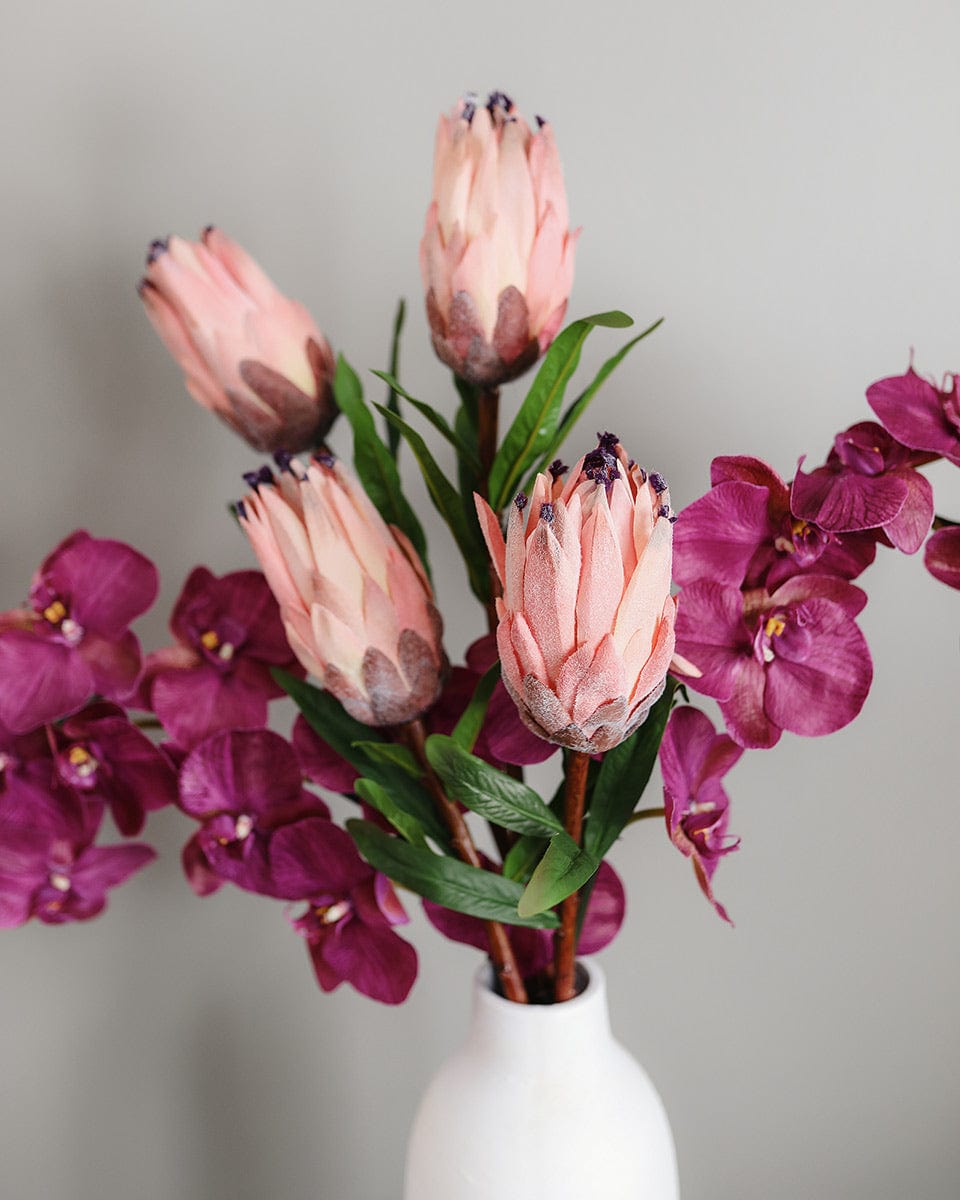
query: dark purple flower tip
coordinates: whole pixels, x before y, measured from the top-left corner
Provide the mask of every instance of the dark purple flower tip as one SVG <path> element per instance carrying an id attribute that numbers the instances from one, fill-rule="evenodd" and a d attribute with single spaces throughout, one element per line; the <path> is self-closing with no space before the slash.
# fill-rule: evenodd
<path id="1" fill-rule="evenodd" d="M 538 129 L 542 129 L 548 122 L 546 118 L 538 114 L 534 116 L 537 124 Z"/>
<path id="2" fill-rule="evenodd" d="M 326 449 L 322 449 L 315 452 L 312 456 L 313 461 L 320 466 L 327 469 L 332 469 L 336 463 L 336 456 L 330 451 Z"/>
<path id="3" fill-rule="evenodd" d="M 555 482 L 569 471 L 569 467 L 563 463 L 561 459 L 557 458 L 549 465 L 548 470 Z"/>
<path id="4" fill-rule="evenodd" d="M 273 472 L 269 466 L 265 464 L 255 471 L 245 472 L 243 475 L 243 479 L 252 490 L 256 491 L 260 485 L 274 485 L 276 481 Z"/>
<path id="5" fill-rule="evenodd" d="M 501 91 L 493 91 L 488 96 L 486 106 L 492 117 L 497 109 L 501 110 L 505 114 L 510 114 L 514 108 L 514 104 L 510 97 Z"/>
<path id="6" fill-rule="evenodd" d="M 247 519 L 247 514 L 246 507 L 243 500 L 239 500 L 230 504 L 230 511 L 233 516 L 238 519 Z"/>
<path id="7" fill-rule="evenodd" d="M 146 265 L 149 266 L 157 260 L 163 253 L 167 252 L 169 239 L 167 238 L 155 239 L 150 243 L 146 257 Z"/>
<path id="8" fill-rule="evenodd" d="M 616 452 L 619 442 L 616 435 L 608 433 L 598 433 L 598 447 L 583 457 L 582 473 L 598 485 L 602 484 L 609 488 L 620 475 L 619 460 Z"/>
<path id="9" fill-rule="evenodd" d="M 664 478 L 658 472 L 651 472 L 648 477 L 650 485 L 652 486 L 656 494 L 659 495 L 668 490 L 668 485 Z"/>
<path id="10" fill-rule="evenodd" d="M 470 91 L 463 94 L 462 99 L 462 107 L 460 117 L 470 125 L 476 113 L 479 102 L 479 96 L 477 92 Z"/>
<path id="11" fill-rule="evenodd" d="M 526 494 L 521 491 L 517 493 L 513 502 L 518 512 L 523 513 L 528 503 L 528 498 Z"/>
<path id="12" fill-rule="evenodd" d="M 552 525 L 555 518 L 554 504 L 547 502 L 540 505 L 539 520 L 544 522 L 548 525 Z"/>
<path id="13" fill-rule="evenodd" d="M 273 456 L 278 469 L 283 472 L 291 472 L 291 464 L 294 459 L 294 455 L 288 451 L 284 450 L 276 450 Z"/>

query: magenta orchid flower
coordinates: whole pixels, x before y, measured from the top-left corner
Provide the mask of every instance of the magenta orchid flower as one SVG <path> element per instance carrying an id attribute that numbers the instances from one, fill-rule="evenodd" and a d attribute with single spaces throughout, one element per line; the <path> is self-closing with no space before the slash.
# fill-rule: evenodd
<path id="1" fill-rule="evenodd" d="M 686 680 L 693 689 L 717 699 L 731 735 L 744 748 L 766 748 L 775 745 L 784 729 L 805 736 L 818 736 L 835 731 L 850 722 L 862 708 L 872 679 L 872 665 L 868 646 L 854 619 L 867 601 L 862 590 L 839 578 L 811 575 L 794 577 L 771 593 L 761 588 L 742 592 L 736 587 L 701 579 L 683 588 L 677 623 L 677 640 L 680 653 L 698 666 L 702 675 Z"/>
<path id="2" fill-rule="evenodd" d="M 188 750 L 213 733 L 232 728 L 250 728 L 266 725 L 268 701 L 285 694 L 271 676 L 272 667 L 280 667 L 296 675 L 304 674 L 290 649 L 276 602 L 262 573 L 255 571 L 237 571 L 218 578 L 202 565 L 192 570 L 177 601 L 169 624 L 177 644 L 149 655 L 145 663 L 142 690 L 147 705 L 157 715 L 173 742 Z"/>
<path id="3" fill-rule="evenodd" d="M 152 604 L 158 589 L 158 575 L 152 563 L 132 547 L 118 541 L 94 538 L 84 531 L 77 531 L 60 543 L 43 562 L 31 583 L 30 606 L 0 615 L 0 721 L 12 731 L 22 733 L 75 712 L 94 694 L 121 702 L 132 694 L 141 668 L 140 645 L 128 626 Z"/>
<path id="4" fill-rule="evenodd" d="M 911 366 L 904 375 L 885 378 L 871 385 L 866 392 L 868 402 L 882 424 L 892 437 L 905 447 L 943 457 L 960 466 L 960 379 L 955 375 L 946 377 L 943 387 L 939 388 L 916 373 Z"/>
<path id="5" fill-rule="evenodd" d="M 799 468 L 792 486 L 791 505 L 796 515 L 830 532 L 847 533 L 881 528 L 894 546 L 906 553 L 915 553 L 923 543 L 930 529 L 934 513 L 933 491 L 930 482 L 915 469 L 916 458 L 875 421 L 859 422 L 838 435 L 825 465 L 806 475 Z"/>
<path id="6" fill-rule="evenodd" d="M 291 920 L 294 928 L 306 941 L 318 984 L 327 993 L 346 981 L 364 995 L 387 1004 L 400 1004 L 408 995 L 418 972 L 416 949 L 394 932 L 394 927 L 409 920 L 387 877 L 374 871 L 360 857 L 348 833 L 318 816 L 278 829 L 273 837 L 270 854 L 275 875 L 283 880 L 285 889 L 308 901 L 306 910 Z"/>
<path id="7" fill-rule="evenodd" d="M 953 526 L 940 529 L 931 536 L 926 544 L 924 556 L 925 566 L 935 578 L 953 588 L 960 589 L 960 527 Z"/>
<path id="8" fill-rule="evenodd" d="M 774 469 L 761 460 L 747 456 L 714 458 L 711 468 L 711 490 L 679 512 L 674 532 L 674 581 L 684 586 L 702 578 L 739 587 L 765 587 L 772 590 L 793 576 L 812 573 L 854 579 L 873 561 L 877 550 L 874 534 L 832 532 L 796 515 L 791 507 L 790 488 Z"/>
<path id="9" fill-rule="evenodd" d="M 613 867 L 604 859 L 598 869 L 577 946 L 577 954 L 590 955 L 599 952 L 612 942 L 619 932 L 626 914 L 626 896 L 622 882 Z M 528 979 L 549 965 L 553 961 L 555 950 L 551 931 L 511 926 L 507 930 L 522 975 Z M 443 935 L 453 941 L 487 951 L 489 944 L 483 922 L 478 918 L 455 912 L 431 901 L 423 900 L 423 907 L 430 922 Z M 484 858 L 485 869 L 497 870 L 496 865 Z"/>
<path id="10" fill-rule="evenodd" d="M 714 897 L 712 879 L 721 858 L 739 847 L 739 839 L 728 835 L 729 799 L 720 780 L 741 757 L 744 750 L 725 734 L 717 734 L 707 715 L 685 704 L 671 714 L 659 751 L 667 831 L 674 845 L 691 860 L 699 886 L 720 917 L 729 922 L 727 911 Z"/>
<path id="11" fill-rule="evenodd" d="M 105 909 L 107 890 L 119 885 L 157 856 L 152 847 L 139 843 L 104 846 L 92 845 L 103 815 L 103 803 L 84 804 L 65 788 L 59 793 L 59 803 L 43 806 L 43 823 L 21 824 L 16 818 L 11 821 L 0 793 L 0 929 L 18 926 L 33 916 L 49 925 L 90 919 Z"/>
<path id="12" fill-rule="evenodd" d="M 118 829 L 125 836 L 134 836 L 143 829 L 146 813 L 177 802 L 176 775 L 167 757 L 138 729 L 130 723 L 122 709 L 110 704 L 98 704 L 84 710 L 49 732 L 56 751 L 55 762 L 59 778 L 87 802 L 98 801 L 109 806 Z"/>
<path id="13" fill-rule="evenodd" d="M 271 838 L 279 827 L 312 815 L 330 816 L 323 801 L 302 787 L 301 767 L 292 748 L 281 736 L 265 729 L 227 731 L 210 736 L 191 751 L 181 767 L 179 782 L 179 806 L 202 824 L 183 851 L 183 864 L 188 880 L 200 896 L 210 894 L 220 882 L 230 882 L 246 890 L 283 899 L 301 899 L 295 884 L 273 873 L 269 856 Z"/>

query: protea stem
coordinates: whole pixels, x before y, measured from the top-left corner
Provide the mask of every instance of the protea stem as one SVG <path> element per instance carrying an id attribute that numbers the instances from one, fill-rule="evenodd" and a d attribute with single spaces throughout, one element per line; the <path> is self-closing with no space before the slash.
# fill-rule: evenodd
<path id="1" fill-rule="evenodd" d="M 481 390 L 478 399 L 478 423 L 477 432 L 480 472 L 477 482 L 477 491 L 485 499 L 489 500 L 489 473 L 497 451 L 499 403 L 499 388 L 485 390 Z M 498 619 L 494 600 L 499 591 L 499 583 L 492 561 L 488 565 L 490 584 L 490 597 L 485 606 L 489 633 L 497 630 Z"/>
<path id="2" fill-rule="evenodd" d="M 425 751 L 425 734 L 422 722 L 418 719 L 403 727 L 405 738 L 425 774 L 425 782 L 451 834 L 453 848 L 461 860 L 479 869 L 483 869 L 483 865 L 465 820 L 457 804 L 448 798 L 440 781 L 429 764 Z M 519 1003 L 527 1003 L 527 992 L 510 942 L 503 924 L 495 921 L 484 921 L 489 944 L 491 960 L 504 995 L 507 999 Z"/>
<path id="3" fill-rule="evenodd" d="M 576 993 L 575 984 L 576 933 L 579 898 L 579 892 L 574 892 L 562 902 L 560 910 L 560 927 L 555 936 L 555 999 L 558 1003 L 573 999 Z M 590 756 L 584 752 L 571 751 L 567 758 L 564 799 L 564 826 L 570 837 L 579 845 L 582 837 L 583 815 Z"/>

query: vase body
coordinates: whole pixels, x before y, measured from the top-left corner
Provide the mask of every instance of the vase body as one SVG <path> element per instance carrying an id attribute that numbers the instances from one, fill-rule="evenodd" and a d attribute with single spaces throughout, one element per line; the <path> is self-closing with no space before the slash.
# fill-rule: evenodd
<path id="1" fill-rule="evenodd" d="M 441 1068 L 428 1087 L 416 1115 L 408 1147 L 404 1200 L 679 1200 L 677 1169 L 672 1137 L 661 1100 L 643 1069 L 611 1035 L 603 972 L 589 962 L 587 988 L 574 1000 L 554 1006 L 517 1005 L 491 991 L 489 967 L 480 971 L 475 984 L 473 1014 L 466 1041 Z"/>

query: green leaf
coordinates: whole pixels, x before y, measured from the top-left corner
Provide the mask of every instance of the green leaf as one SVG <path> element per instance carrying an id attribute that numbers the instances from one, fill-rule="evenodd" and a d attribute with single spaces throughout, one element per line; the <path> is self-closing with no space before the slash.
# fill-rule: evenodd
<path id="1" fill-rule="evenodd" d="M 386 818 L 395 829 L 411 844 L 429 852 L 424 830 L 420 822 L 401 809 L 391 797 L 389 792 L 379 784 L 367 777 L 356 780 L 355 789 L 358 795 Z"/>
<path id="2" fill-rule="evenodd" d="M 402 419 L 378 404 L 377 407 L 391 423 L 395 425 L 410 446 L 418 462 L 433 503 L 447 524 L 464 560 L 474 594 L 483 602 L 489 593 L 488 555 L 476 521 L 472 522 L 459 494 L 440 469 L 421 435 Z"/>
<path id="3" fill-rule="evenodd" d="M 405 399 L 425 417 L 428 421 L 455 450 L 460 457 L 468 461 L 475 470 L 479 470 L 479 461 L 474 450 L 459 436 L 442 415 L 426 403 L 415 398 L 408 392 L 388 373 L 374 370 L 372 373 L 382 379 L 391 387 L 392 391 Z M 400 437 L 400 430 L 391 423 L 389 427 L 394 436 Z M 396 416 L 400 415 L 397 409 L 392 409 Z"/>
<path id="4" fill-rule="evenodd" d="M 584 846 L 598 859 L 602 859 L 617 839 L 630 817 L 650 778 L 671 709 L 675 684 L 669 675 L 664 693 L 651 709 L 643 725 L 629 738 L 605 754 L 593 793 L 585 827 Z"/>
<path id="5" fill-rule="evenodd" d="M 408 537 L 429 571 L 426 554 L 426 542 L 420 523 L 403 494 L 396 463 L 390 451 L 377 434 L 372 414 L 364 401 L 359 378 L 341 354 L 338 358 L 333 385 L 336 402 L 352 428 L 354 447 L 354 467 L 370 499 L 385 521 L 399 527 Z M 390 411 L 378 406 L 384 412 Z"/>
<path id="6" fill-rule="evenodd" d="M 366 726 L 352 718 L 332 695 L 290 675 L 281 669 L 272 668 L 272 676 L 293 699 L 313 730 L 362 775 L 372 779 L 387 789 L 398 807 L 418 821 L 430 837 L 440 845 L 447 846 L 450 840 L 449 832 L 436 810 L 434 802 L 428 791 L 396 764 L 385 760 L 381 751 L 380 762 L 371 757 L 357 746 L 384 742 L 375 729 Z"/>
<path id="7" fill-rule="evenodd" d="M 397 379 L 399 369 L 400 340 L 405 317 L 405 301 L 402 297 L 398 303 L 392 334 L 389 374 L 392 379 Z M 397 459 L 400 439 L 398 431 L 394 427 L 387 425 L 387 442 L 390 453 L 395 460 Z M 391 385 L 388 390 L 387 407 L 392 411 L 400 414 L 398 391 Z"/>
<path id="8" fill-rule="evenodd" d="M 552 837 L 543 857 L 535 869 L 524 891 L 518 906 L 518 911 L 522 917 L 529 917 L 547 911 L 578 890 L 595 874 L 599 867 L 599 861 L 584 849 L 580 848 L 567 832 L 561 832 Z"/>
<path id="9" fill-rule="evenodd" d="M 659 319 L 630 341 L 603 364 L 592 382 L 577 398 L 564 413 L 552 439 L 542 453 L 539 461 L 525 482 L 522 490 L 529 492 L 532 488 L 536 474 L 544 471 L 551 461 L 555 459 L 557 452 L 606 380 L 625 358 L 631 349 L 657 329 L 663 323 L 664 317 Z"/>
<path id="10" fill-rule="evenodd" d="M 368 760 L 385 765 L 393 765 L 398 767 L 414 778 L 419 778 L 423 776 L 423 771 L 413 754 L 405 745 L 380 741 L 361 740 L 353 743 L 354 748 L 360 751 Z"/>
<path id="11" fill-rule="evenodd" d="M 443 782 L 450 798 L 459 801 L 488 820 L 521 834 L 532 834 L 543 837 L 563 830 L 563 824 L 532 788 L 500 771 L 461 748 L 452 737 L 436 734 L 426 739 L 426 752 L 428 760 Z"/>
<path id="12" fill-rule="evenodd" d="M 479 680 L 469 704 L 459 719 L 451 735 L 453 739 L 465 752 L 471 752 L 480 733 L 492 693 L 500 677 L 500 663 L 499 658 Z"/>
<path id="13" fill-rule="evenodd" d="M 529 835 L 518 837 L 505 856 L 502 869 L 505 877 L 525 883 L 529 878 L 547 848 L 548 839 Z"/>
<path id="14" fill-rule="evenodd" d="M 579 362 L 582 347 L 592 328 L 599 326 L 622 328 L 632 324 L 632 319 L 622 312 L 609 312 L 577 320 L 560 333 L 547 352 L 530 389 L 506 435 L 495 457 L 490 471 L 489 492 L 491 507 L 498 512 L 506 505 L 525 474 L 555 436 L 565 389 Z"/>
<path id="15" fill-rule="evenodd" d="M 454 858 L 434 854 L 389 835 L 369 822 L 354 819 L 347 822 L 347 828 L 366 861 L 398 884 L 450 909 L 483 919 L 536 928 L 557 928 L 558 920 L 553 912 L 521 917 L 516 909 L 523 892 L 521 885 L 500 875 L 465 864 Z"/>

